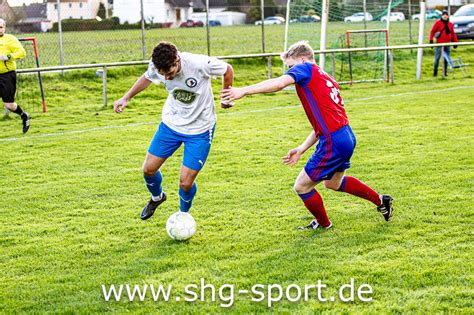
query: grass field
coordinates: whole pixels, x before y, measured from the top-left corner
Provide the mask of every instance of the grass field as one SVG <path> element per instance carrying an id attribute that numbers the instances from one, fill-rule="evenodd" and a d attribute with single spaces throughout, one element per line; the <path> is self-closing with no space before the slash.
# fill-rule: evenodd
<path id="1" fill-rule="evenodd" d="M 152 219 L 144 222 L 137 217 L 148 197 L 141 173 L 141 165 L 149 142 L 159 121 L 165 93 L 162 87 L 153 87 L 136 97 L 124 113 L 118 116 L 109 108 L 101 109 L 100 81 L 87 71 L 46 79 L 49 110 L 46 114 L 33 113 L 31 132 L 23 137 L 19 120 L 13 115 L 0 121 L 0 185 L 2 192 L 0 203 L 0 283 L 0 313 L 96 313 L 100 312 L 137 313 L 201 313 L 208 312 L 258 313 L 269 311 L 289 313 L 471 313 L 474 306 L 472 248 L 473 208 L 471 199 L 473 182 L 473 78 L 426 79 L 417 83 L 407 77 L 396 84 L 365 84 L 342 88 L 347 109 L 358 143 L 349 174 L 358 177 L 378 190 L 394 195 L 396 212 L 392 222 L 386 223 L 370 203 L 353 197 L 319 188 L 335 228 L 327 232 L 298 231 L 294 228 L 312 219 L 292 189 L 293 181 L 310 153 L 294 168 L 284 167 L 279 158 L 303 141 L 311 129 L 293 91 L 246 98 L 231 110 L 219 110 L 216 136 L 207 165 L 197 179 L 198 191 L 192 212 L 198 223 L 198 232 L 189 242 L 177 243 L 168 238 L 164 227 L 167 217 L 178 209 L 178 170 L 182 155 L 181 150 L 163 166 L 164 188 L 169 197 Z M 211 303 L 208 291 L 206 302 L 175 301 L 175 295 L 184 298 L 183 287 L 189 283 L 199 283 L 201 277 L 217 287 L 227 283 L 248 291 L 255 284 L 306 285 L 322 280 L 328 287 L 325 296 L 336 296 L 339 287 L 354 278 L 357 286 L 366 283 L 373 288 L 372 302 L 319 302 L 313 293 L 308 301 L 290 302 L 285 298 L 268 309 L 266 301 L 253 302 L 250 295 L 238 294 L 231 309 L 220 308 L 220 300 Z M 174 285 L 171 302 L 154 302 L 148 294 L 146 301 L 104 301 L 101 284 Z M 110 70 L 109 79 L 110 99 L 117 99 L 141 73 L 141 69 Z M 236 87 L 265 78 L 265 69 L 255 63 L 235 63 Z M 216 96 L 220 85 L 214 84 Z"/>

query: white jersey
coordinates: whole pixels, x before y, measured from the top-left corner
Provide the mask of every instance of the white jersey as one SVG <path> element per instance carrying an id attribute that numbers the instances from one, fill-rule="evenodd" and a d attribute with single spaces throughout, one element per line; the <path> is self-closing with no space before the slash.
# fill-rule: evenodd
<path id="1" fill-rule="evenodd" d="M 216 118 L 214 100 L 211 83 L 212 76 L 221 76 L 227 71 L 227 63 L 211 57 L 183 52 L 179 54 L 181 62 L 181 71 L 171 80 L 166 80 L 157 70 L 151 60 L 144 77 L 155 84 L 163 83 L 169 94 L 162 111 L 162 121 L 168 126 L 179 133 L 186 134 L 199 134 L 211 130 L 215 124 Z"/>

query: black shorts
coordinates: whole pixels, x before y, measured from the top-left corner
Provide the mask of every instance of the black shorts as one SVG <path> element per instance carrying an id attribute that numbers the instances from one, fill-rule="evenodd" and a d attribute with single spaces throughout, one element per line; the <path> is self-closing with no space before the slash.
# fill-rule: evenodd
<path id="1" fill-rule="evenodd" d="M 16 90 L 16 72 L 14 71 L 4 73 L 0 74 L 0 95 L 4 103 L 13 103 L 14 101 Z"/>

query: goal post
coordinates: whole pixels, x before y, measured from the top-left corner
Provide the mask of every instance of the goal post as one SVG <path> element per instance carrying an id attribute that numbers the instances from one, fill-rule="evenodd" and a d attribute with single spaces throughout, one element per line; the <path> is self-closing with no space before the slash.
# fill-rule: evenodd
<path id="1" fill-rule="evenodd" d="M 372 52 L 352 53 L 348 51 L 349 77 L 351 86 L 355 82 L 368 82 L 373 81 L 388 80 L 386 68 L 387 66 L 386 60 L 388 51 L 383 51 L 383 65 L 381 65 L 381 52 Z M 370 29 L 366 30 L 350 30 L 346 31 L 346 40 L 347 48 L 363 48 L 379 46 L 381 47 L 386 46 L 387 48 L 389 40 L 389 31 L 386 29 Z M 354 79 L 355 75 L 365 74 L 365 76 L 372 74 L 372 76 L 362 78 Z M 382 75 L 378 72 L 381 70 Z"/>
<path id="2" fill-rule="evenodd" d="M 17 80 L 17 94 L 16 96 L 24 101 L 28 100 L 32 105 L 39 104 L 42 111 L 46 112 L 47 110 L 44 93 L 42 76 L 40 71 L 36 71 L 36 79 L 34 71 L 33 73 L 20 73 Z M 17 69 L 36 68 L 40 67 L 38 50 L 36 38 L 34 37 L 27 37 L 18 39 L 22 44 L 26 52 L 26 57 L 17 61 Z"/>

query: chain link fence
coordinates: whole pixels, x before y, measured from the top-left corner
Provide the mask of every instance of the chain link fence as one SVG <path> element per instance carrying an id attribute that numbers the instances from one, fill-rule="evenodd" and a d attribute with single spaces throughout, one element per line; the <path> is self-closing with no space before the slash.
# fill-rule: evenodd
<path id="1" fill-rule="evenodd" d="M 308 40 L 315 49 L 319 48 L 321 27 L 320 23 L 322 0 L 290 0 L 290 10 L 287 15 L 287 1 L 240 0 L 228 1 L 209 1 L 210 9 L 206 10 L 206 1 L 194 1 L 193 8 L 176 6 L 180 1 L 164 1 L 163 18 L 156 14 L 159 1 L 145 0 L 138 1 L 126 0 L 115 0 L 113 5 L 92 1 L 83 2 L 70 0 L 66 2 L 54 0 L 49 0 L 43 3 L 23 7 L 22 19 L 10 24 L 8 30 L 20 37 L 33 37 L 37 38 L 41 66 L 48 66 L 82 64 L 139 60 L 147 59 L 155 45 L 162 40 L 173 42 L 183 51 L 220 56 L 283 51 L 285 40 L 285 18 L 290 18 L 287 40 L 289 44 L 299 40 Z M 348 30 L 386 28 L 386 22 L 381 20 L 386 16 L 389 5 L 392 12 L 401 12 L 405 19 L 401 21 L 390 21 L 390 45 L 414 43 L 418 33 L 418 22 L 411 19 L 419 12 L 419 4 L 396 0 L 372 1 L 347 1 L 331 1 L 327 31 L 327 47 L 342 47 L 339 43 L 341 36 Z M 351 20 L 351 16 L 364 11 L 371 15 L 371 20 Z M 27 10 L 41 12 L 46 19 L 26 17 L 33 14 Z M 266 20 L 261 24 L 262 14 Z M 426 33 L 431 25 L 428 21 Z M 62 23 L 57 23 L 59 17 Z"/>

